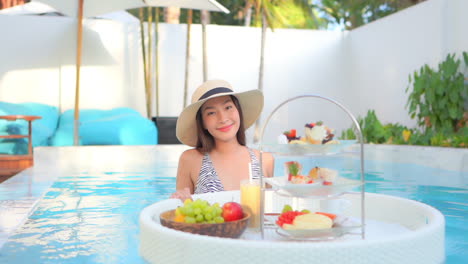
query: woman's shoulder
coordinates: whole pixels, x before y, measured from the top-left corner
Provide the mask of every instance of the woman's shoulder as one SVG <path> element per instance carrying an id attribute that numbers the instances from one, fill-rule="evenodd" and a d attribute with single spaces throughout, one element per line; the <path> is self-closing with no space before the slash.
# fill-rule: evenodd
<path id="1" fill-rule="evenodd" d="M 192 149 L 185 150 L 182 154 L 181 153 L 180 160 L 187 161 L 195 161 L 193 160 L 201 159 L 203 156 L 203 154 L 198 151 L 198 150 L 194 148 Z"/>

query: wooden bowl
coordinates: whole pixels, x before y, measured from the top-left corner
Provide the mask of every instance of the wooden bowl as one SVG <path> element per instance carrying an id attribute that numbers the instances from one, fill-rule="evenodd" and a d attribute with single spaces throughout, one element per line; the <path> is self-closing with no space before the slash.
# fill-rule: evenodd
<path id="1" fill-rule="evenodd" d="M 236 238 L 240 237 L 247 227 L 249 221 L 250 215 L 246 212 L 244 212 L 244 217 L 240 220 L 228 222 L 212 224 L 208 223 L 194 223 L 194 224 L 179 222 L 174 221 L 175 215 L 175 210 L 172 210 L 161 213 L 160 217 L 160 221 L 163 226 L 177 230 L 190 233 L 211 236 L 229 238 Z"/>

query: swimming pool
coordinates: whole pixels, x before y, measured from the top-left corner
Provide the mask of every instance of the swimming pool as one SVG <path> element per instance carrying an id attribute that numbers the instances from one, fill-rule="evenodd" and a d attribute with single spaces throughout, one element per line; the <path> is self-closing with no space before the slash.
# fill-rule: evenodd
<path id="1" fill-rule="evenodd" d="M 46 191 L 44 196 L 37 204 L 34 211 L 25 222 L 9 238 L 0 250 L 0 263 L 146 263 L 138 254 L 138 219 L 140 211 L 146 206 L 166 198 L 173 192 L 175 184 L 176 154 L 168 148 L 170 155 L 157 156 L 159 162 L 148 167 L 138 166 L 145 171 L 127 172 L 118 172 L 107 167 L 107 172 L 97 172 L 95 168 L 89 168 L 87 173 L 58 173 L 65 176 L 59 176 Z M 366 191 L 398 196 L 416 200 L 433 206 L 441 211 L 446 217 L 446 263 L 468 263 L 468 240 L 465 236 L 468 232 L 468 172 L 433 168 L 417 164 L 398 163 L 375 160 L 366 160 Z M 128 167 L 118 167 L 118 171 L 135 170 Z M 320 161 L 326 164 L 329 160 Z M 64 168 L 70 167 L 64 163 Z"/>

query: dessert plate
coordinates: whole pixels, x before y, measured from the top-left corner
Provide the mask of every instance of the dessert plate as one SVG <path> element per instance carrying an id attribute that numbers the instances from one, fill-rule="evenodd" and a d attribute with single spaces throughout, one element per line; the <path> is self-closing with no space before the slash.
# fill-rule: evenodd
<path id="1" fill-rule="evenodd" d="M 324 240 L 335 239 L 340 237 L 362 227 L 362 226 L 358 220 L 351 217 L 347 217 L 343 215 L 339 215 L 334 219 L 332 228 L 322 229 L 284 229 L 275 223 L 277 219 L 280 214 L 269 214 L 265 216 L 265 226 L 276 228 L 276 233 L 279 235 L 289 239 L 298 240 Z"/>
<path id="2" fill-rule="evenodd" d="M 323 185 L 323 181 L 317 181 L 311 184 L 294 184 L 289 182 L 287 176 L 280 177 L 264 178 L 265 182 L 271 185 L 276 189 L 278 194 L 282 194 L 287 196 L 306 197 L 312 196 L 327 197 L 335 196 L 351 190 L 354 188 L 362 185 L 362 181 L 349 179 L 342 177 L 337 177 L 332 185 Z"/>
<path id="3" fill-rule="evenodd" d="M 342 216 L 338 216 L 335 220 L 332 228 L 322 229 L 284 229 L 278 226 L 276 232 L 280 235 L 287 238 L 291 239 L 304 240 L 323 240 L 334 239 L 342 236 L 349 233 L 354 230 L 361 227 L 358 222 L 346 217 Z"/>
<path id="4" fill-rule="evenodd" d="M 357 140 L 340 140 L 335 144 L 308 144 L 310 143 L 302 144 L 269 144 L 267 143 L 262 145 L 262 151 L 276 153 L 286 155 L 300 155 L 323 154 L 333 154 L 341 152 L 345 148 L 357 142 Z"/>

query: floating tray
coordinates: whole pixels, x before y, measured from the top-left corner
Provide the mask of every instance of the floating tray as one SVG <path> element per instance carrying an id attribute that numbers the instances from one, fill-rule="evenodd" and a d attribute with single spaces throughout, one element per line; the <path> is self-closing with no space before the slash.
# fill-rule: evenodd
<path id="1" fill-rule="evenodd" d="M 338 239 L 317 242 L 311 241 L 297 241 L 283 238 L 277 234 L 262 240 L 258 237 L 258 233 L 245 233 L 240 239 L 222 238 L 192 234 L 175 230 L 162 226 L 159 221 L 159 216 L 162 212 L 173 209 L 182 204 L 180 200 L 172 199 L 161 201 L 145 208 L 140 215 L 140 253 L 148 263 L 205 263 L 208 259 L 210 263 L 279 263 L 310 263 L 311 258 L 318 263 L 370 263 L 374 264 L 411 263 L 443 263 L 445 259 L 444 242 L 444 217 L 439 211 L 428 205 L 408 199 L 385 195 L 366 193 L 366 236 L 364 240 L 358 235 L 346 235 Z M 193 197 L 213 202 L 224 203 L 230 201 L 239 201 L 239 191 L 200 194 Z M 359 218 L 360 194 L 345 194 L 341 197 L 351 201 L 350 216 Z M 274 229 L 267 230 L 275 233 Z"/>

